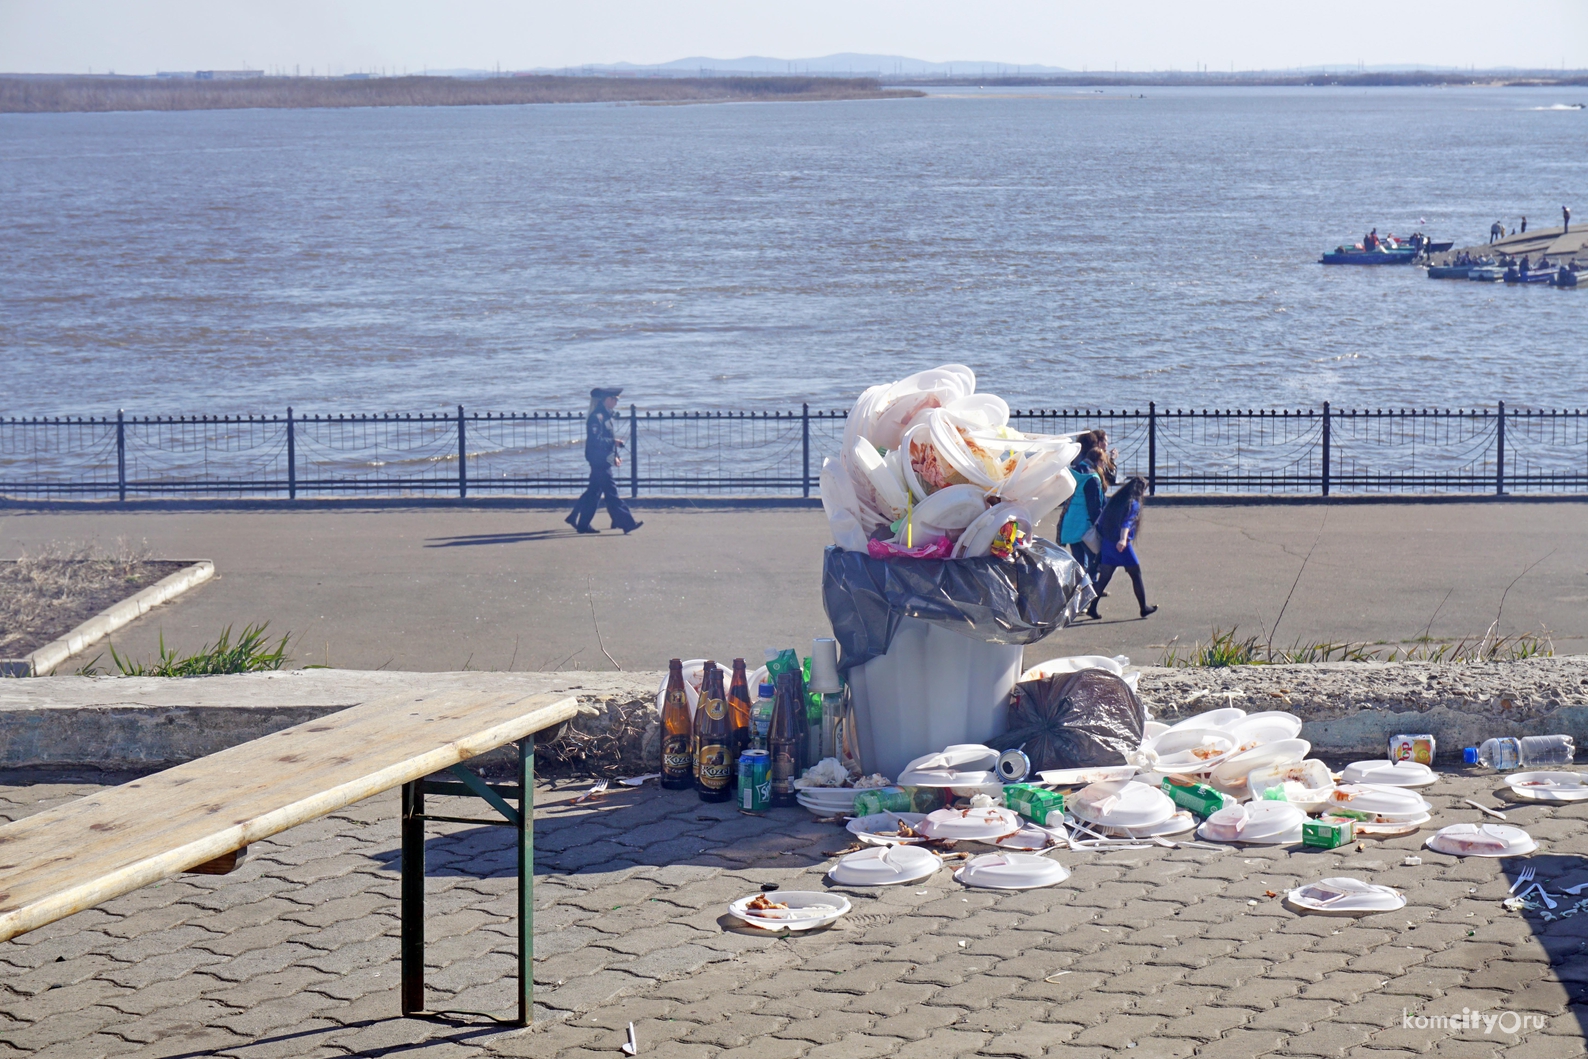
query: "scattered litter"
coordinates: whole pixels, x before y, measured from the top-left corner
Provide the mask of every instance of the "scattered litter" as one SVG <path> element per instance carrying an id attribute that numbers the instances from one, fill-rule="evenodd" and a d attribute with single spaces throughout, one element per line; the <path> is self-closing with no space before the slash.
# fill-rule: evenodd
<path id="1" fill-rule="evenodd" d="M 1534 910 L 1538 907 L 1522 897 L 1509 897 L 1501 902 L 1502 906 L 1506 909 L 1510 911 Z"/>
<path id="2" fill-rule="evenodd" d="M 1054 983 L 1057 978 L 1073 973 L 1070 971 L 1061 971 L 1045 977 L 1044 981 L 1048 983 Z"/>
<path id="3" fill-rule="evenodd" d="M 622 1049 L 627 1055 L 632 1056 L 637 1055 L 637 1041 L 633 1023 L 629 1021 L 627 1029 L 627 1042 L 622 1045 Z"/>
<path id="4" fill-rule="evenodd" d="M 1333 877 L 1291 890 L 1287 895 L 1287 901 L 1292 907 L 1304 911 L 1328 914 L 1354 914 L 1391 911 L 1405 907 L 1406 897 L 1395 889 L 1350 877 Z"/>
<path id="5" fill-rule="evenodd" d="M 1472 799 L 1463 799 L 1465 803 L 1479 810 L 1488 815 L 1505 821 L 1508 817 L 1503 813 L 1483 805 Z"/>
<path id="6" fill-rule="evenodd" d="M 1421 858 L 1417 856 L 1407 855 L 1402 862 L 1403 866 L 1418 866 L 1422 864 Z"/>
<path id="7" fill-rule="evenodd" d="M 573 804 L 578 804 L 593 801 L 603 796 L 608 792 L 609 780 L 601 780 L 589 788 L 584 794 L 573 800 Z"/>
<path id="8" fill-rule="evenodd" d="M 618 781 L 625 786 L 638 787 L 650 780 L 661 778 L 661 773 L 648 773 L 643 775 L 621 779 Z"/>
<path id="9" fill-rule="evenodd" d="M 1588 883 L 1583 883 L 1572 887 L 1564 888 L 1563 892 L 1569 895 L 1575 896 L 1582 892 L 1585 888 L 1588 888 Z"/>

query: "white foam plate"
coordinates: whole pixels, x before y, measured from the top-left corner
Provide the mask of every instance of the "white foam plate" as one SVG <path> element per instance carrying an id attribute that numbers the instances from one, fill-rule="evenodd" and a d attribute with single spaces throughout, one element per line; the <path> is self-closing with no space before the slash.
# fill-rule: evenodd
<path id="1" fill-rule="evenodd" d="M 1435 782 L 1439 776 L 1427 765 L 1410 760 L 1395 762 L 1385 759 L 1352 762 L 1341 772 L 1341 782 L 1345 784 L 1371 784 L 1410 788 L 1424 787 Z"/>
<path id="2" fill-rule="evenodd" d="M 1044 771 L 1038 774 L 1042 782 L 1058 786 L 1081 786 L 1118 780 L 1128 780 L 1138 772 L 1138 767 L 1131 765 L 1121 765 Z"/>
<path id="3" fill-rule="evenodd" d="M 1086 823 L 1115 828 L 1151 828 L 1169 819 L 1177 812 L 1173 801 L 1161 789 L 1130 781 L 1115 781 L 1090 785 L 1066 800 L 1066 808 L 1072 815 Z"/>
<path id="4" fill-rule="evenodd" d="M 1588 800 L 1588 785 L 1583 774 L 1559 771 L 1529 771 L 1506 776 L 1506 783 L 1517 795 L 1530 800 L 1546 802 L 1564 802 Z"/>
<path id="5" fill-rule="evenodd" d="M 796 787 L 796 796 L 819 802 L 847 805 L 852 805 L 859 793 L 857 788 L 806 787 L 800 788 Z"/>
<path id="6" fill-rule="evenodd" d="M 1308 815 L 1298 807 L 1287 802 L 1259 801 L 1226 807 L 1210 815 L 1197 831 L 1198 837 L 1211 841 L 1268 844 L 1283 844 L 1301 840 L 1301 829 Z"/>
<path id="7" fill-rule="evenodd" d="M 895 885 L 918 881 L 935 873 L 943 865 L 940 857 L 930 851 L 914 845 L 879 845 L 846 855 L 839 860 L 826 875 L 833 883 L 849 886 L 876 886 Z"/>
<path id="8" fill-rule="evenodd" d="M 1311 750 L 1311 744 L 1307 740 L 1286 738 L 1252 748 L 1243 752 L 1234 753 L 1224 759 L 1213 771 L 1214 778 L 1227 785 L 1239 785 L 1245 783 L 1249 774 L 1259 768 L 1291 763 L 1300 763 Z"/>
<path id="9" fill-rule="evenodd" d="M 1373 821 L 1363 821 L 1324 813 L 1319 819 L 1327 821 L 1340 821 L 1349 820 L 1353 825 L 1355 834 L 1365 837 L 1381 838 L 1408 835 L 1417 831 L 1432 819 L 1431 813 L 1422 813 L 1410 817 L 1389 819 L 1383 818 Z"/>
<path id="10" fill-rule="evenodd" d="M 1196 827 L 1196 818 L 1187 810 L 1179 810 L 1167 819 L 1155 825 L 1141 828 L 1118 828 L 1093 825 L 1094 829 L 1109 837 L 1140 838 L 1163 837 L 1181 834 L 1191 831 Z"/>
<path id="11" fill-rule="evenodd" d="M 1019 890 L 1050 886 L 1069 878 L 1069 871 L 1050 857 L 1030 854 L 998 852 L 981 855 L 973 858 L 955 872 L 955 879 L 965 885 L 980 888 Z"/>
<path id="12" fill-rule="evenodd" d="M 1001 848 L 1016 851 L 1033 851 L 1045 849 L 1056 841 L 1062 844 L 1068 840 L 1068 833 L 1063 826 L 1044 826 L 1025 821 L 1020 831 L 996 840 L 995 844 Z"/>
<path id="13" fill-rule="evenodd" d="M 1237 740 L 1237 745 L 1244 747 L 1255 743 L 1260 744 L 1295 738 L 1300 734 L 1303 724 L 1300 718 L 1292 714 L 1279 711 L 1266 711 L 1248 715 L 1227 728 Z"/>
<path id="14" fill-rule="evenodd" d="M 922 824 L 921 830 L 934 839 L 961 841 L 991 841 L 1020 830 L 1023 822 L 1015 811 L 996 807 L 979 809 L 940 809 L 928 815 Z"/>
<path id="15" fill-rule="evenodd" d="M 865 843 L 871 845 L 914 845 L 928 841 L 923 838 L 900 837 L 896 834 L 890 835 L 884 832 L 897 831 L 897 825 L 901 822 L 910 824 L 912 828 L 926 818 L 926 814 L 884 812 L 855 818 L 848 821 L 845 828 Z"/>
<path id="16" fill-rule="evenodd" d="M 1526 855 L 1538 849 L 1538 844 L 1527 832 L 1517 827 L 1501 824 L 1460 823 L 1445 827 L 1429 837 L 1425 843 L 1427 847 L 1441 853 L 1458 856 L 1503 857 Z"/>
<path id="17" fill-rule="evenodd" d="M 1406 897 L 1392 888 L 1349 877 L 1333 877 L 1290 890 L 1286 897 L 1287 902 L 1297 909 L 1321 914 L 1356 914 L 1393 911 L 1406 906 Z"/>
<path id="18" fill-rule="evenodd" d="M 1325 808 L 1346 808 L 1383 815 L 1405 817 L 1431 811 L 1432 805 L 1413 791 L 1404 788 L 1371 784 L 1341 784 L 1336 789 Z"/>
<path id="19" fill-rule="evenodd" d="M 758 914 L 748 911 L 747 906 L 758 894 L 734 900 L 728 907 L 730 914 L 753 926 L 773 931 L 783 930 L 802 931 L 815 929 L 828 925 L 850 911 L 851 905 L 847 898 L 839 894 L 804 891 L 775 891 L 765 895 L 770 899 L 790 906 L 785 910 L 775 910 L 775 914 Z"/>
<path id="20" fill-rule="evenodd" d="M 1149 744 L 1143 744 L 1156 757 L 1151 766 L 1158 772 L 1195 774 L 1209 772 L 1221 762 L 1235 749 L 1234 738 L 1226 731 L 1210 728 L 1174 728 Z"/>

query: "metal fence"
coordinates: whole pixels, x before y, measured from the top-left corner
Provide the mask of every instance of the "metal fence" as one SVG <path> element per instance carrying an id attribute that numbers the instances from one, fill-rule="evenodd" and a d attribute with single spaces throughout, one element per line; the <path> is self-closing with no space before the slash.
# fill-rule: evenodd
<path id="1" fill-rule="evenodd" d="M 459 406 L 455 413 L 343 415 L 193 416 L 27 417 L 0 419 L 0 495 L 13 498 L 429 496 L 568 496 L 585 486 L 583 412 L 472 413 Z M 1011 426 L 1030 433 L 1070 433 L 1101 427 L 1118 449 L 1121 474 L 1142 474 L 1155 494 L 1588 494 L 1588 410 L 1507 410 L 1502 402 L 1492 409 L 1456 410 L 1254 410 L 1034 410 L 1013 412 Z M 821 462 L 840 448 L 846 412 L 809 409 L 781 412 L 639 411 L 631 406 L 617 424 L 627 444 L 617 478 L 631 496 L 815 497 Z"/>

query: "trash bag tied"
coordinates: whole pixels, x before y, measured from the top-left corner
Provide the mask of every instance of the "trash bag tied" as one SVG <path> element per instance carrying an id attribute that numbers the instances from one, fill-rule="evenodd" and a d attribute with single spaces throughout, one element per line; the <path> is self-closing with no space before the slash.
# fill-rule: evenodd
<path id="1" fill-rule="evenodd" d="M 1140 749 L 1146 720 L 1143 705 L 1124 679 L 1103 669 L 1086 669 L 1016 683 L 1009 711 L 1009 730 L 988 744 L 998 749 L 1023 748 L 1035 772 L 1050 770 L 1125 764 L 1127 753 Z"/>

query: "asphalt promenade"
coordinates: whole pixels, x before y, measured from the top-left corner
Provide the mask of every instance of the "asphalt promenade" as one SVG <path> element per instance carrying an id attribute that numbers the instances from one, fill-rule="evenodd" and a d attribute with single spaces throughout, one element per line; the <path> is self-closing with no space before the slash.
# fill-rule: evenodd
<path id="1" fill-rule="evenodd" d="M 142 660 L 155 656 L 160 637 L 177 650 L 195 649 L 226 627 L 267 620 L 275 633 L 291 632 L 294 663 L 412 671 L 661 669 L 669 657 L 752 657 L 765 645 L 805 643 L 828 630 L 820 599 L 821 553 L 829 538 L 819 509 L 645 510 L 639 532 L 577 536 L 552 509 L 406 507 L 380 509 L 53 511 L 0 508 L 0 559 L 55 540 L 145 543 L 157 557 L 214 559 L 216 578 L 114 635 L 116 650 Z M 1155 616 L 1139 621 L 1127 578 L 1115 579 L 1100 622 L 1083 622 L 1028 649 L 1028 660 L 1078 653 L 1124 654 L 1149 665 L 1219 629 L 1272 636 L 1275 645 L 1325 641 L 1401 642 L 1480 635 L 1497 619 L 1501 634 L 1549 632 L 1558 654 L 1588 653 L 1588 503 L 1456 503 L 1150 506 L 1139 549 Z"/>

